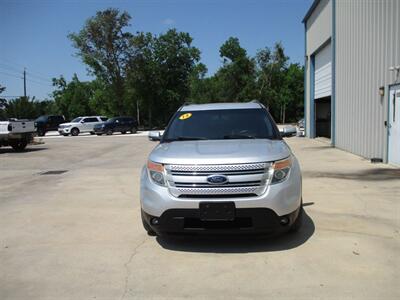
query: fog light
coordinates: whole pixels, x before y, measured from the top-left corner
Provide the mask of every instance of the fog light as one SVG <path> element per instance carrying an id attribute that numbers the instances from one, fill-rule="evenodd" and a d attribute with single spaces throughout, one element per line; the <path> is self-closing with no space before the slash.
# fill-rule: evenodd
<path id="1" fill-rule="evenodd" d="M 151 224 L 154 225 L 158 225 L 159 223 L 159 219 L 157 218 L 152 218 L 151 220 Z"/>
<path id="2" fill-rule="evenodd" d="M 280 220 L 280 224 L 284 226 L 289 224 L 289 218 L 287 217 L 282 217 Z"/>

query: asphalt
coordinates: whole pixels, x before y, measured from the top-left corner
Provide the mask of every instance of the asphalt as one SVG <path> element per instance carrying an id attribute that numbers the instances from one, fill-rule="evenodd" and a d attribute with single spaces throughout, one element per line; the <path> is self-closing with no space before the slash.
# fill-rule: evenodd
<path id="1" fill-rule="evenodd" d="M 147 236 L 142 228 L 140 218 L 139 189 L 140 171 L 147 155 L 156 144 L 141 136 L 122 135 L 96 137 L 45 137 L 42 145 L 30 146 L 25 153 L 16 153 L 7 148 L 0 148 L 0 299 L 179 299 L 183 298 L 212 299 L 400 299 L 400 293 L 400 227 L 399 215 L 400 189 L 400 170 L 383 164 L 372 164 L 368 161 L 315 140 L 294 137 L 287 140 L 300 161 L 303 172 L 303 198 L 306 214 L 304 226 L 300 232 L 271 239 L 205 239 L 167 240 Z M 43 174 L 49 171 L 66 171 L 59 174 Z"/>

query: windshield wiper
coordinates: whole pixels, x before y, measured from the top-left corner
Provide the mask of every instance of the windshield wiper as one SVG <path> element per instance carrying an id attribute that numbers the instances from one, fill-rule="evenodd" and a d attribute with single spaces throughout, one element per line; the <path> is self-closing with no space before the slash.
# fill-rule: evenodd
<path id="1" fill-rule="evenodd" d="M 200 140 L 207 140 L 207 138 L 203 137 L 198 137 L 182 136 L 178 136 L 180 137 L 170 138 L 172 139 L 167 139 L 167 141 L 183 141 Z"/>
<path id="2" fill-rule="evenodd" d="M 256 139 L 257 137 L 252 135 L 238 134 L 233 134 L 229 135 L 225 135 L 224 138 L 225 139 Z"/>

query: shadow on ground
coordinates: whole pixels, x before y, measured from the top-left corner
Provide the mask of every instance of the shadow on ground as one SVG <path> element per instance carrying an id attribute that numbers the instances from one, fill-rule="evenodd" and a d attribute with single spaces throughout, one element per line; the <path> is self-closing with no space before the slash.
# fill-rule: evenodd
<path id="1" fill-rule="evenodd" d="M 315 226 L 314 223 L 308 214 L 304 211 L 303 225 L 299 232 L 295 233 L 287 233 L 277 237 L 264 238 L 260 237 L 208 237 L 198 236 L 181 238 L 177 239 L 173 238 L 165 238 L 157 237 L 157 242 L 165 249 L 176 251 L 210 253 L 242 253 L 279 251 L 292 249 L 300 246 L 306 242 L 313 234 L 315 230 Z"/>
<path id="2" fill-rule="evenodd" d="M 372 181 L 400 180 L 400 169 L 384 168 L 373 168 L 375 169 L 362 170 L 355 172 L 337 172 L 303 171 L 303 177 L 312 178 L 329 178 L 349 180 Z"/>
<path id="3" fill-rule="evenodd" d="M 45 150 L 49 149 L 47 147 L 33 148 L 27 148 L 22 151 L 16 151 L 12 148 L 11 147 L 8 147 L 4 148 L 0 148 L 0 154 L 8 153 L 13 154 L 20 155 L 24 153 L 35 152 Z"/>

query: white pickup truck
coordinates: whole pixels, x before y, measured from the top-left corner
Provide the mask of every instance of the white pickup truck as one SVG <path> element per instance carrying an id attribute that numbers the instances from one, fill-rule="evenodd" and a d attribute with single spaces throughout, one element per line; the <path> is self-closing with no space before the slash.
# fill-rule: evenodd
<path id="1" fill-rule="evenodd" d="M 19 151 L 24 150 L 27 145 L 32 142 L 36 132 L 34 121 L 13 119 L 6 121 L 0 121 L 0 146 L 11 146 L 14 150 Z"/>

